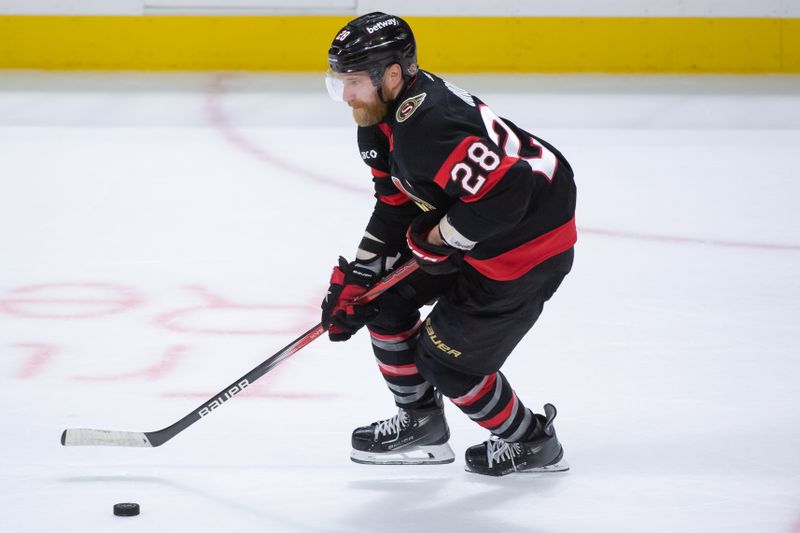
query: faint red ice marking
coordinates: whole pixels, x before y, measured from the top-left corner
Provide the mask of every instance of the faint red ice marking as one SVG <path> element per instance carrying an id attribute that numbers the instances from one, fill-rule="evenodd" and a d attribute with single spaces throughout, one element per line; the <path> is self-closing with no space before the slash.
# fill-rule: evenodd
<path id="1" fill-rule="evenodd" d="M 587 228 L 579 227 L 578 231 L 579 235 L 583 233 L 601 235 L 621 238 L 661 242 L 699 244 L 722 247 L 732 247 L 773 250 L 800 251 L 800 245 L 788 244 L 766 243 L 712 239 L 685 237 L 651 234 L 642 234 L 630 232 Z"/>
<path id="2" fill-rule="evenodd" d="M 122 312 L 139 305 L 142 301 L 140 295 L 133 289 L 123 285 L 100 283 L 52 283 L 32 285 L 18 288 L 10 291 L 10 296 L 0 299 L 0 311 L 19 317 L 49 319 L 79 319 L 100 317 Z"/>
<path id="3" fill-rule="evenodd" d="M 160 361 L 153 365 L 139 370 L 128 372 L 103 376 L 76 376 L 71 379 L 82 381 L 116 381 L 142 378 L 146 380 L 154 381 L 162 377 L 173 369 L 188 349 L 188 346 L 175 345 L 167 348 Z"/>
<path id="4" fill-rule="evenodd" d="M 788 531 L 788 533 L 800 533 L 800 517 L 798 517 L 790 527 Z"/>
<path id="5" fill-rule="evenodd" d="M 305 321 L 308 317 L 312 309 L 316 314 L 316 309 L 305 305 L 267 304 L 242 304 L 231 302 L 201 286 L 189 286 L 188 289 L 196 293 L 205 302 L 198 305 L 168 312 L 157 316 L 154 322 L 169 330 L 184 333 L 199 333 L 215 335 L 263 335 L 290 334 L 305 326 Z M 297 323 L 287 326 L 256 328 L 241 328 L 237 329 L 227 328 L 216 328 L 196 326 L 187 323 L 189 316 L 201 313 L 216 313 L 228 311 L 253 311 L 255 310 L 270 310 L 279 311 L 284 315 L 292 313 L 296 315 Z"/>
<path id="6" fill-rule="evenodd" d="M 45 364 L 49 362 L 57 352 L 57 348 L 53 345 L 38 343 L 18 343 L 11 346 L 34 350 L 31 355 L 20 367 L 14 376 L 19 379 L 30 379 L 40 373 Z"/>
<path id="7" fill-rule="evenodd" d="M 227 75 L 217 75 L 213 81 L 206 102 L 206 112 L 212 125 L 220 132 L 223 137 L 234 146 L 258 160 L 300 177 L 344 191 L 361 195 L 370 194 L 370 188 L 351 185 L 344 180 L 333 177 L 328 173 L 319 173 L 293 163 L 292 161 L 275 156 L 246 138 L 232 126 L 220 103 L 224 94 L 223 85 Z"/>

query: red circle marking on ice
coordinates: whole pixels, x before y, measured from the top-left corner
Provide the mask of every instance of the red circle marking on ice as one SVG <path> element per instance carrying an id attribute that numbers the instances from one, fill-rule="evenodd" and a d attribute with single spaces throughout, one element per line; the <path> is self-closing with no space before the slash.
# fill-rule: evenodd
<path id="1" fill-rule="evenodd" d="M 33 318 L 84 319 L 110 315 L 126 311 L 140 304 L 142 300 L 138 293 L 132 288 L 122 285 L 102 283 L 53 283 L 32 285 L 18 288 L 11 291 L 9 296 L 0 299 L 0 311 L 19 317 Z"/>

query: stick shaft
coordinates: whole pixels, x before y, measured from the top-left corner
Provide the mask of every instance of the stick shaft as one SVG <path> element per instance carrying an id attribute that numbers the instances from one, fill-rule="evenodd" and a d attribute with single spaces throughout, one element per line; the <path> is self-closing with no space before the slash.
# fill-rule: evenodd
<path id="1" fill-rule="evenodd" d="M 61 442 L 64 446 L 88 445 L 155 447 L 168 441 L 178 434 L 216 409 L 249 386 L 265 374 L 324 334 L 325 330 L 323 324 L 319 323 L 244 375 L 194 410 L 173 424 L 161 430 L 141 433 L 135 432 L 85 429 L 81 428 L 67 429 L 62 433 Z M 365 303 L 373 300 L 418 269 L 418 264 L 412 259 L 399 267 L 383 278 L 356 301 Z M 145 438 L 146 442 L 142 440 L 140 436 Z"/>

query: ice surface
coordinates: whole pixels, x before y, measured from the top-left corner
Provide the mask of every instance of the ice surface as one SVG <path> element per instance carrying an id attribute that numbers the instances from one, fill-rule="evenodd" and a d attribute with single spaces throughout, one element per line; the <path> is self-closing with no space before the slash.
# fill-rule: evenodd
<path id="1" fill-rule="evenodd" d="M 571 472 L 489 479 L 463 472 L 463 450 L 486 435 L 448 404 L 456 462 L 442 467 L 369 467 L 348 460 L 351 428 L 395 413 L 363 333 L 344 345 L 317 340 L 224 406 L 158 449 L 63 448 L 58 439 L 66 426 L 151 432 L 171 424 L 316 323 L 319 303 L 337 254 L 352 256 L 371 208 L 370 176 L 360 160 L 348 111 L 327 100 L 321 76 L 287 75 L 63 74 L 0 72 L 0 421 L 0 531 L 387 532 L 800 532 L 800 179 L 800 77 L 450 76 L 451 81 L 483 97 L 495 111 L 557 145 L 574 164 L 579 191 L 579 239 L 574 270 L 504 369 L 512 384 L 529 407 L 553 401 Z M 143 513 L 134 519 L 113 517 L 113 503 L 138 501 Z"/>

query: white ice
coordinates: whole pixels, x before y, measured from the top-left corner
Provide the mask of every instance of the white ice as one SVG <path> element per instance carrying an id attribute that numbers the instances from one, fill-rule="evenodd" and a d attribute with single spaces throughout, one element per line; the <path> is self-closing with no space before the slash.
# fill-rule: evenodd
<path id="1" fill-rule="evenodd" d="M 456 462 L 445 466 L 369 467 L 348 460 L 351 428 L 395 414 L 363 332 L 348 344 L 317 340 L 246 391 L 158 449 L 62 448 L 58 438 L 66 426 L 148 431 L 168 426 L 315 324 L 331 267 L 339 253 L 352 257 L 373 203 L 369 173 L 360 159 L 348 110 L 328 100 L 321 76 L 218 74 L 63 74 L 4 72 L 0 74 L 0 527 L 3 533 L 144 531 L 229 532 L 654 532 L 799 533 L 800 516 L 800 77 L 449 76 L 452 81 L 482 97 L 495 111 L 559 146 L 577 169 L 579 238 L 575 267 L 504 370 L 521 398 L 536 411 L 547 401 L 560 408 L 556 426 L 573 470 L 567 473 L 485 478 L 463 471 L 463 449 L 486 438 L 485 432 L 448 404 Z M 111 505 L 125 500 L 142 504 L 139 518 L 116 518 Z"/>

